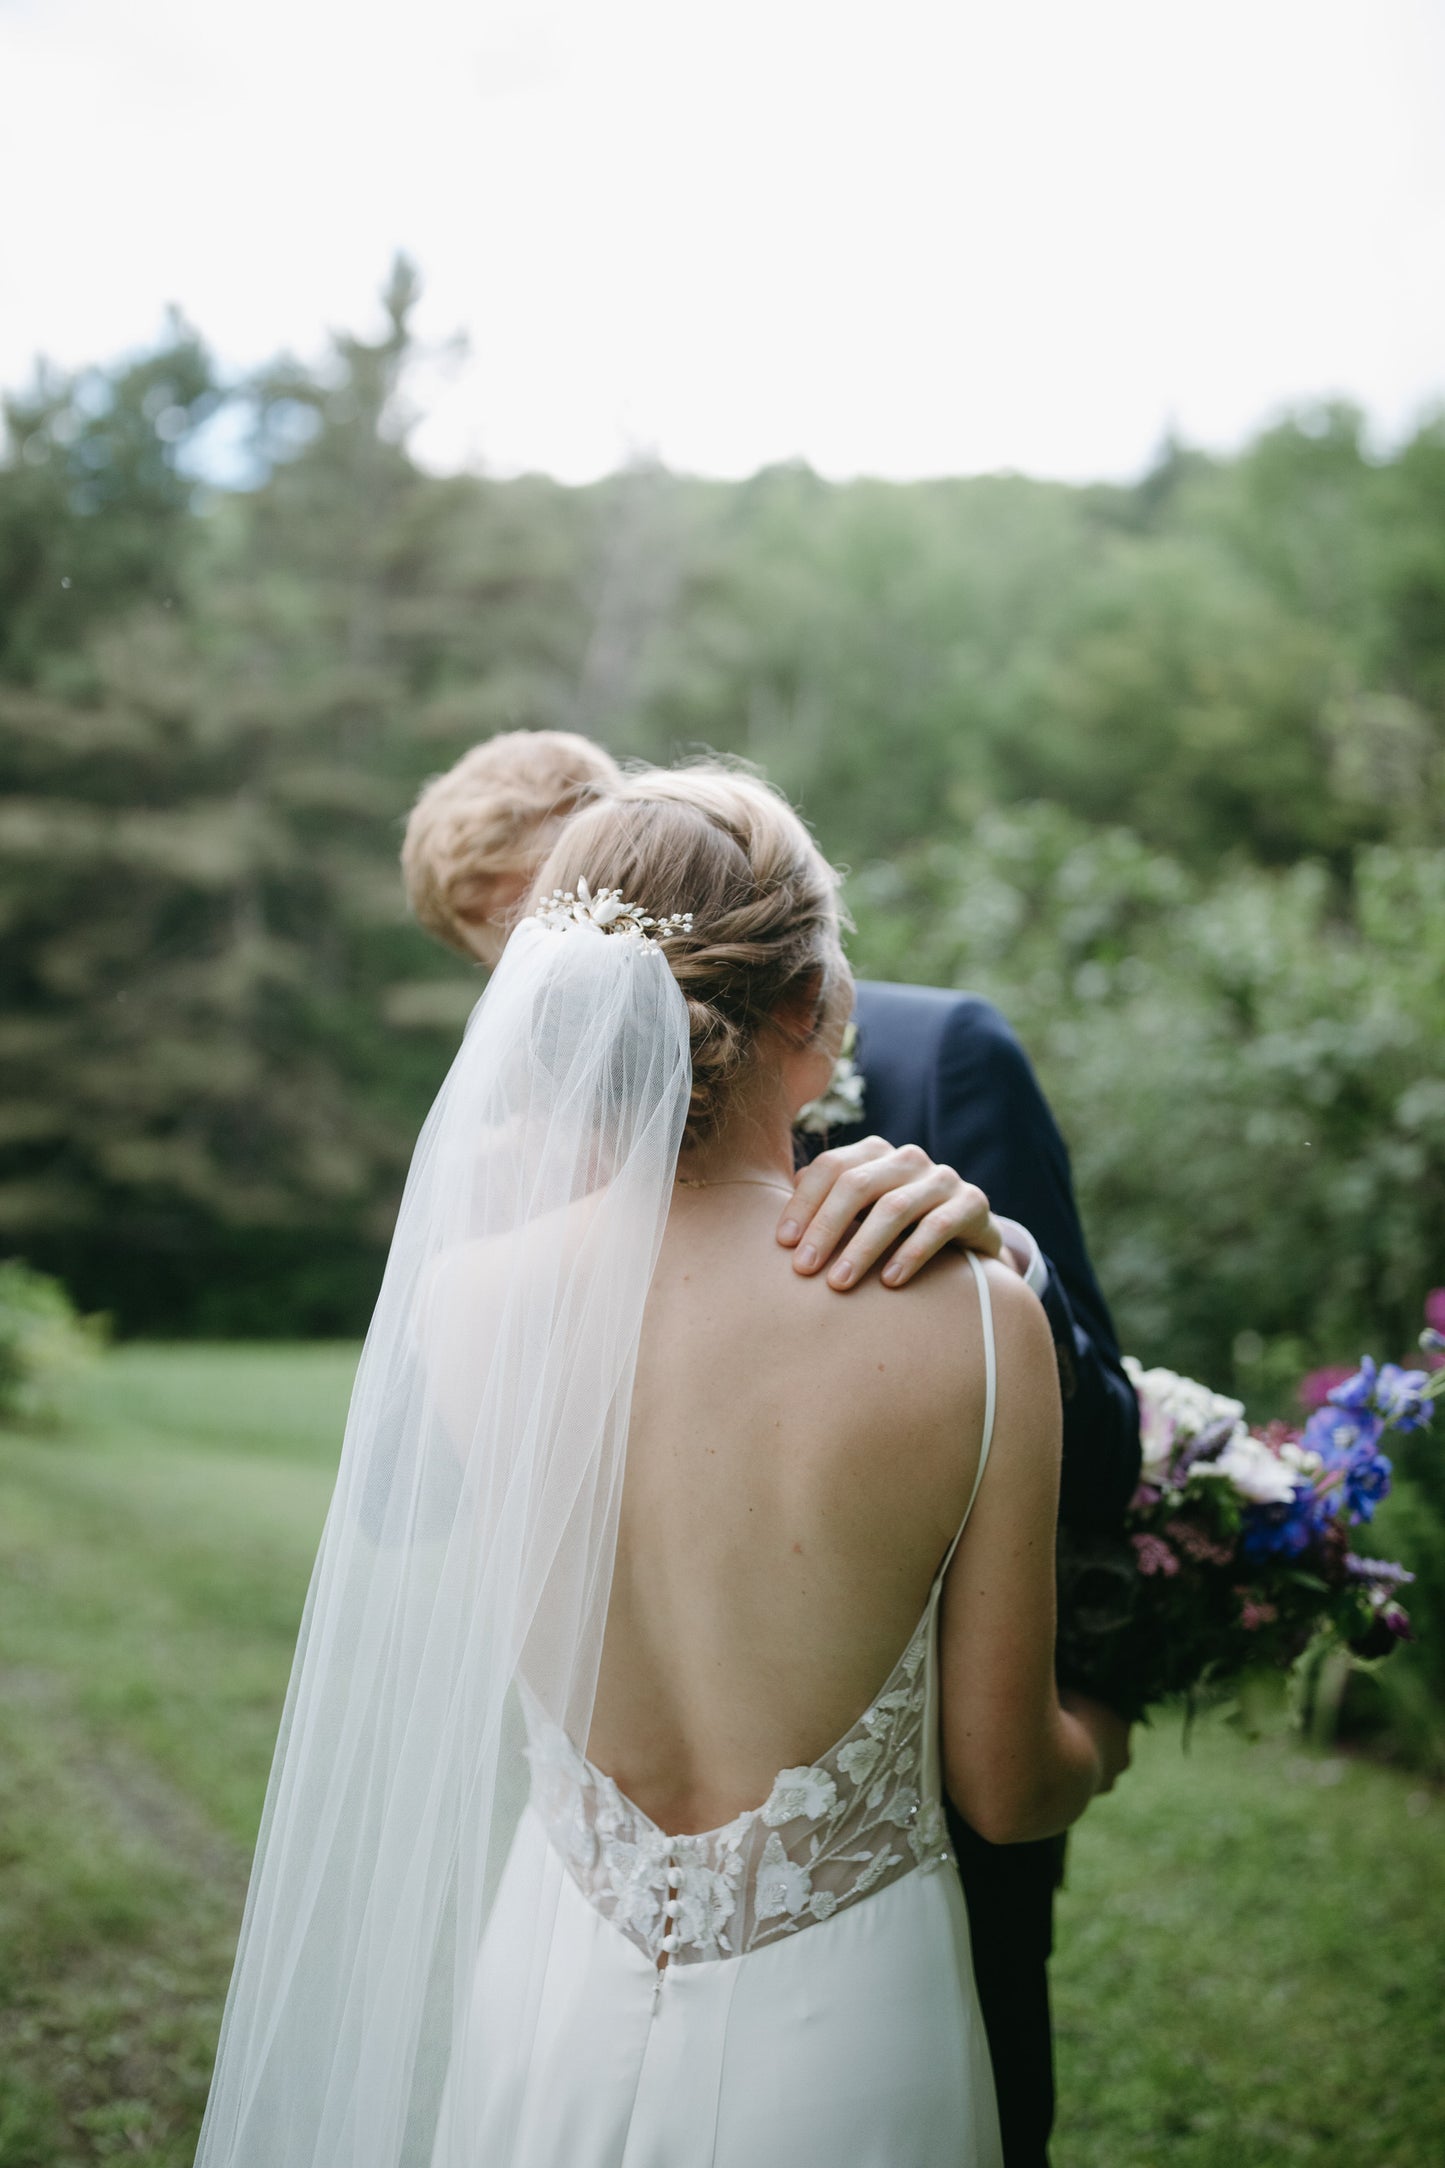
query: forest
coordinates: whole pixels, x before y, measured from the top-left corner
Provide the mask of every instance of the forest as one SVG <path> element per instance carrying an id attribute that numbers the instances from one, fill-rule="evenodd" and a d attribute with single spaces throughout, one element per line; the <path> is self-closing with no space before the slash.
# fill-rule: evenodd
<path id="1" fill-rule="evenodd" d="M 1070 1140 L 1088 1236 L 1126 1346 L 1270 1403 L 1308 1363 L 1409 1348 L 1445 1248 L 1445 417 L 1383 451 L 1348 406 L 1290 413 L 1229 459 L 1168 442 L 1137 484 L 1077 487 L 1004 475 L 909 484 L 832 483 L 791 464 L 726 484 L 638 464 L 592 486 L 424 471 L 409 454 L 417 274 L 397 260 L 375 336 L 337 334 L 328 358 L 223 381 L 200 336 L 177 314 L 156 350 L 68 375 L 46 366 L 7 400 L 0 471 L 1 1249 L 55 1273 L 122 1333 L 289 1336 L 356 1332 L 366 1319 L 413 1137 L 481 980 L 408 923 L 396 865 L 405 813 L 424 780 L 497 728 L 567 726 L 648 760 L 710 748 L 755 760 L 801 807 L 848 878 L 859 972 L 976 988 L 1000 1002 L 1029 1049 Z"/>

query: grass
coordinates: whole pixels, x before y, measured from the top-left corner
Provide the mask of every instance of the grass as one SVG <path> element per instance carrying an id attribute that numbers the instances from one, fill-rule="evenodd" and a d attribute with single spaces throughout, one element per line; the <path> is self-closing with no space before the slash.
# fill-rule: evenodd
<path id="1" fill-rule="evenodd" d="M 55 2168 L 112 2159 L 176 2168 L 192 2159 L 274 1735 L 312 1555 L 326 1507 L 355 1353 L 354 1349 L 122 1349 L 88 1379 L 70 1430 L 55 1438 L 0 1436 L 0 2168 Z"/>
<path id="2" fill-rule="evenodd" d="M 1445 2155 L 1445 1799 L 1415 1778 L 1359 1760 L 1307 1754 L 1281 1732 L 1250 1746 L 1222 1723 L 1200 1725 L 1186 1754 L 1177 1724 L 1147 1736 L 1135 1770 L 1088 1817 L 1075 1840 L 1058 1922 L 1055 1991 L 1061 2117 L 1058 2168 L 1263 2168 L 1303 2162 L 1313 2168 L 1438 2168 Z"/>
<path id="3" fill-rule="evenodd" d="M 68 1431 L 51 1439 L 0 1432 L 0 2168 L 67 2168 L 110 2160 L 173 2168 L 190 2163 L 295 1628 L 327 1499 L 354 1358 L 352 1348 L 123 1348 L 87 1380 Z M 1076 1833 L 1060 1915 L 1055 1990 L 1061 2108 L 1055 2168 L 1439 2168 L 1445 2142 L 1445 1799 L 1415 1778 L 1358 1761 L 1308 1755 L 1278 1729 L 1252 1746 L 1218 1723 L 1199 1726 L 1187 1755 L 1175 1724 L 1144 1733 L 1134 1770 Z"/>

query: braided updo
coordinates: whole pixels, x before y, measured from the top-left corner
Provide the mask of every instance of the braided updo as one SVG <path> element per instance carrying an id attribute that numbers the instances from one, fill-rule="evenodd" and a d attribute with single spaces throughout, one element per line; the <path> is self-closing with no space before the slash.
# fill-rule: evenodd
<path id="1" fill-rule="evenodd" d="M 688 1003 L 693 1088 L 685 1139 L 700 1142 L 723 1122 L 758 1034 L 804 994 L 811 996 L 810 1040 L 843 1030 L 851 998 L 851 980 L 839 940 L 838 876 L 823 857 L 801 820 L 774 789 L 751 775 L 712 764 L 629 775 L 600 801 L 570 819 L 535 878 L 533 896 L 575 889 L 579 875 L 592 889 L 613 888 L 659 917 L 678 910 L 693 913 L 693 932 L 670 936 L 662 951 Z"/>

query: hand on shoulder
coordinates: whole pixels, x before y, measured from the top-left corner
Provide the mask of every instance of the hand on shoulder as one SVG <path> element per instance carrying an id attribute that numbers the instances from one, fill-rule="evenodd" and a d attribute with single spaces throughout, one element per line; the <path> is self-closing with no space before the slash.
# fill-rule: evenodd
<path id="1" fill-rule="evenodd" d="M 801 1171 L 778 1225 L 778 1243 L 794 1252 L 794 1270 L 805 1277 L 826 1271 L 827 1285 L 842 1293 L 881 1266 L 880 1279 L 891 1288 L 905 1287 L 931 1259 L 952 1245 L 995 1259 L 1004 1253 L 1003 1237 L 984 1192 L 948 1166 L 936 1164 L 919 1145 L 892 1146 L 876 1135 L 824 1152 Z"/>

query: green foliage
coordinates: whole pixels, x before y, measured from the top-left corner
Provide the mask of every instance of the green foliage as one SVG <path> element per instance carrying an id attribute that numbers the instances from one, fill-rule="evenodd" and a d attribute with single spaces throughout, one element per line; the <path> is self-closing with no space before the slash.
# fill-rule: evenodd
<path id="1" fill-rule="evenodd" d="M 105 1321 L 97 1318 L 81 1319 L 60 1282 L 28 1267 L 22 1260 L 0 1261 L 0 1417 L 43 1426 L 58 1420 L 68 1383 L 93 1360 L 103 1342 Z"/>
<path id="2" fill-rule="evenodd" d="M 1441 1278 L 1441 1096 L 1428 1048 L 1445 1033 L 1440 856 L 1445 840 L 1445 421 L 1429 420 L 1389 458 L 1374 458 L 1348 408 L 1302 411 L 1226 462 L 1171 445 L 1137 487 L 1076 489 L 1006 476 L 907 485 L 829 484 L 797 465 L 724 486 L 638 466 L 590 488 L 423 473 L 407 452 L 416 274 L 398 263 L 376 337 L 340 336 L 320 369 L 282 360 L 246 384 L 218 389 L 201 345 L 178 319 L 157 354 L 37 385 L 9 403 L 0 488 L 0 790 L 0 1235 L 134 1331 L 344 1331 L 365 1322 L 411 1143 L 480 981 L 406 925 L 395 862 L 404 812 L 424 778 L 496 728 L 557 725 L 588 730 L 621 754 L 667 758 L 702 743 L 757 759 L 803 804 L 834 856 L 852 862 L 863 968 L 988 991 L 1015 1021 L 1066 1121 L 1100 1274 L 1133 1347 L 1270 1399 L 1306 1359 L 1407 1344 L 1422 1287 Z M 192 482 L 212 422 L 246 446 L 251 486 L 223 494 Z"/>
<path id="3" fill-rule="evenodd" d="M 1094 1257 L 1128 1348 L 1245 1395 L 1262 1415 L 1260 1385 L 1292 1383 L 1307 1363 L 1409 1351 L 1421 1324 L 1421 1299 L 1445 1267 L 1445 1091 L 1438 1062 L 1445 990 L 1445 852 L 1379 845 L 1359 850 L 1342 885 L 1313 862 L 1276 874 L 1236 862 L 1205 880 L 1126 832 L 1093 829 L 1058 811 L 1035 809 L 982 816 L 965 844 L 943 843 L 863 872 L 853 886 L 861 961 L 873 974 L 975 988 L 1000 1000 L 1034 1057 L 1071 1143 Z M 1283 1340 L 1285 1362 L 1270 1364 L 1269 1349 Z"/>

